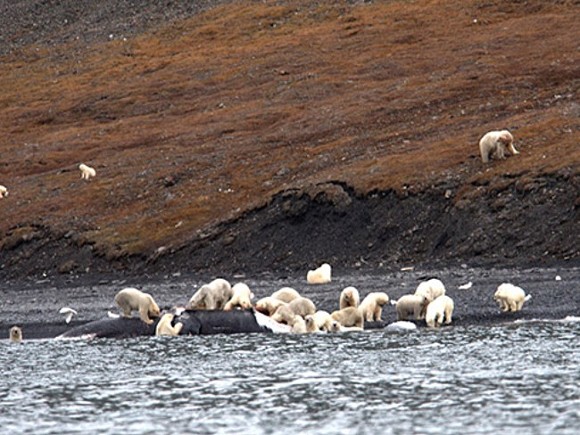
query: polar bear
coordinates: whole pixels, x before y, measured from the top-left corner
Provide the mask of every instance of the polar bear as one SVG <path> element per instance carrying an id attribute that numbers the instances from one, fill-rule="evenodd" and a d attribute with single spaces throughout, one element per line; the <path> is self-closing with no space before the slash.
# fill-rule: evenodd
<path id="1" fill-rule="evenodd" d="M 279 323 L 291 325 L 294 323 L 294 317 L 297 315 L 288 307 L 287 303 L 279 306 L 276 310 L 271 316 L 273 320 Z"/>
<path id="2" fill-rule="evenodd" d="M 359 307 L 365 320 L 369 322 L 374 321 L 381 321 L 382 311 L 383 306 L 389 303 L 389 298 L 387 294 L 383 292 L 371 292 L 364 298 Z"/>
<path id="3" fill-rule="evenodd" d="M 233 292 L 231 284 L 226 279 L 218 278 L 202 286 L 194 293 L 187 305 L 187 309 L 216 310 L 222 310 L 227 302 L 232 298 Z"/>
<path id="4" fill-rule="evenodd" d="M 494 295 L 494 299 L 498 304 L 501 310 L 505 312 L 507 311 L 514 312 L 521 310 L 525 302 L 531 299 L 531 295 L 526 295 L 525 291 L 521 288 L 509 283 L 502 283 L 497 289 Z"/>
<path id="5" fill-rule="evenodd" d="M 125 317 L 131 317 L 132 311 L 139 311 L 141 320 L 148 324 L 152 324 L 154 321 L 150 317 L 160 317 L 160 310 L 157 304 L 151 295 L 143 292 L 135 288 L 125 288 L 117 293 L 114 299 L 116 303 L 122 311 L 122 315 Z"/>
<path id="6" fill-rule="evenodd" d="M 295 299 L 288 304 L 288 306 L 295 314 L 300 316 L 304 318 L 305 316 L 313 314 L 317 311 L 314 303 L 309 298 L 301 297 Z"/>
<path id="7" fill-rule="evenodd" d="M 284 287 L 272 293 L 271 297 L 278 299 L 284 302 L 288 303 L 297 298 L 301 296 L 298 291 L 290 287 Z"/>
<path id="8" fill-rule="evenodd" d="M 445 295 L 446 290 L 444 284 L 439 279 L 433 278 L 426 281 L 421 282 L 416 289 L 414 294 L 420 296 L 424 296 L 429 303 L 435 299 L 440 296 Z M 426 314 L 426 305 L 420 315 L 420 319 L 424 319 Z"/>
<path id="9" fill-rule="evenodd" d="M 255 310 L 261 313 L 271 317 L 279 307 L 283 305 L 287 305 L 286 303 L 278 299 L 274 298 L 270 296 L 265 296 L 267 297 L 262 298 L 256 302 L 255 306 Z"/>
<path id="10" fill-rule="evenodd" d="M 350 286 L 343 289 L 340 295 L 339 302 L 339 309 L 343 309 L 349 307 L 358 307 L 360 303 L 360 296 L 359 291 L 354 287 Z"/>
<path id="11" fill-rule="evenodd" d="M 332 327 L 332 323 L 335 322 L 327 311 L 321 310 L 317 310 L 314 314 L 308 315 L 305 318 L 307 329 L 311 332 L 317 332 L 321 331 L 326 332 L 330 332 Z"/>
<path id="12" fill-rule="evenodd" d="M 21 328 L 17 326 L 14 326 L 10 328 L 9 332 L 9 336 L 10 342 L 15 343 L 21 343 L 23 338 L 23 336 Z"/>
<path id="13" fill-rule="evenodd" d="M 8 190 L 4 185 L 0 185 L 0 199 L 8 196 Z"/>
<path id="14" fill-rule="evenodd" d="M 506 159 L 506 151 L 509 151 L 513 155 L 519 154 L 519 153 L 514 146 L 512 134 L 506 130 L 502 130 L 500 131 L 491 131 L 487 133 L 480 139 L 479 144 L 480 152 L 483 163 L 489 162 L 490 156 L 499 159 Z"/>
<path id="15" fill-rule="evenodd" d="M 224 311 L 229 311 L 235 308 L 246 309 L 252 308 L 252 302 L 251 302 L 254 297 L 253 293 L 248 286 L 244 283 L 237 283 L 232 287 L 233 294 L 231 298 L 224 306 Z"/>
<path id="16" fill-rule="evenodd" d="M 346 327 L 354 327 L 363 329 L 364 325 L 364 319 L 362 313 L 358 307 L 348 307 L 335 311 L 330 315 L 335 320 L 339 322 L 341 326 Z"/>
<path id="17" fill-rule="evenodd" d="M 321 264 L 321 266 L 314 270 L 309 270 L 307 273 L 307 284 L 322 284 L 331 282 L 331 266 L 327 263 Z"/>
<path id="18" fill-rule="evenodd" d="M 432 328 L 440 326 L 445 320 L 445 324 L 450 324 L 452 321 L 452 315 L 454 308 L 454 301 L 448 295 L 441 295 L 427 305 L 425 318 L 427 325 Z"/>
<path id="19" fill-rule="evenodd" d="M 428 304 L 428 301 L 425 296 L 421 295 L 405 295 L 395 301 L 391 301 L 391 305 L 396 305 L 397 317 L 397 321 L 413 319 L 421 320 L 421 314 Z"/>
<path id="20" fill-rule="evenodd" d="M 162 316 L 158 323 L 156 327 L 155 336 L 178 336 L 184 326 L 181 322 L 177 322 L 173 327 L 172 323 L 176 315 L 172 313 L 167 313 Z"/>
<path id="21" fill-rule="evenodd" d="M 95 177 L 96 175 L 96 170 L 93 168 L 83 163 L 82 162 L 79 166 L 79 170 L 81 171 L 81 179 L 89 180 L 91 177 Z"/>

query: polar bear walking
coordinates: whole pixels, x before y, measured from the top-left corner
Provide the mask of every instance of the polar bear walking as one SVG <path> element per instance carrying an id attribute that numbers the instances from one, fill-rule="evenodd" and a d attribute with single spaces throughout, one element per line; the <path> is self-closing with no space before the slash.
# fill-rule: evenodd
<path id="1" fill-rule="evenodd" d="M 83 163 L 82 162 L 79 166 L 79 170 L 81 171 L 81 179 L 89 180 L 91 177 L 95 177 L 96 175 L 96 170 L 93 168 Z"/>
<path id="2" fill-rule="evenodd" d="M 502 283 L 497 289 L 494 295 L 494 299 L 498 304 L 501 310 L 505 312 L 508 311 L 515 312 L 521 310 L 525 301 L 531 300 L 531 295 L 526 295 L 525 291 L 521 288 L 509 283 Z"/>
<path id="3" fill-rule="evenodd" d="M 160 316 L 160 310 L 157 304 L 151 295 L 134 288 L 125 288 L 117 293 L 114 299 L 116 303 L 122 311 L 123 317 L 131 317 L 132 311 L 139 311 L 140 317 L 142 321 L 150 325 L 155 322 L 149 317 L 154 317 L 156 318 Z"/>
<path id="4" fill-rule="evenodd" d="M 519 154 L 519 153 L 514 146 L 512 134 L 506 130 L 502 130 L 500 131 L 491 131 L 487 133 L 480 139 L 479 144 L 480 152 L 483 163 L 489 162 L 490 157 L 494 157 L 498 159 L 506 159 L 506 151 L 509 151 L 513 155 Z"/>
<path id="5" fill-rule="evenodd" d="M 442 323 L 449 324 L 452 322 L 452 315 L 454 308 L 454 301 L 448 295 L 440 295 L 427 305 L 425 319 L 428 326 L 432 328 L 439 327 Z"/>

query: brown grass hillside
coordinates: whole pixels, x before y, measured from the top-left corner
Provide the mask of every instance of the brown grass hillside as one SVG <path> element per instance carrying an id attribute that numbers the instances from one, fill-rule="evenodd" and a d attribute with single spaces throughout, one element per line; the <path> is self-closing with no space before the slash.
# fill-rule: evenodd
<path id="1" fill-rule="evenodd" d="M 17 261 L 34 255 L 15 251 L 31 241 L 45 238 L 73 240 L 76 247 L 89 246 L 109 260 L 138 254 L 149 257 L 162 249 L 186 246 L 221 225 L 267 205 L 279 194 L 329 182 L 345 184 L 356 197 L 373 192 L 393 191 L 403 195 L 427 194 L 438 185 L 448 185 L 455 205 L 493 194 L 512 185 L 527 186 L 552 177 L 578 197 L 580 103 L 579 4 L 574 1 L 435 0 L 355 2 L 301 1 L 233 2 L 156 24 L 133 35 L 78 40 L 68 31 L 56 29 L 47 38 L 19 44 L 0 58 L 0 184 L 8 186 L 9 196 L 0 200 L 0 258 L 5 267 L 16 267 Z M 507 128 L 513 133 L 521 155 L 485 165 L 479 160 L 477 142 L 486 131 Z M 82 161 L 96 168 L 98 176 L 86 183 L 76 167 Z M 578 217 L 578 200 L 566 220 Z"/>

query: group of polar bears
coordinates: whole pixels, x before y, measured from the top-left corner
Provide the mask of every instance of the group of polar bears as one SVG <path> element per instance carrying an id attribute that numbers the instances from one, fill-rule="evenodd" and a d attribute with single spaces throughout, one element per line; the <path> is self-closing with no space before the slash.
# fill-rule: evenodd
<path id="1" fill-rule="evenodd" d="M 284 287 L 253 303 L 254 294 L 246 283 L 238 283 L 233 286 L 224 278 L 217 278 L 197 290 L 186 305 L 184 309 L 213 310 L 254 309 L 279 323 L 288 325 L 291 332 L 297 333 L 350 331 L 363 330 L 365 322 L 381 322 L 383 307 L 390 303 L 396 307 L 397 321 L 416 320 L 424 320 L 428 327 L 437 328 L 444 324 L 451 324 L 455 305 L 453 299 L 447 295 L 444 283 L 435 277 L 421 282 L 413 294 L 404 295 L 397 300 L 391 300 L 385 292 L 369 292 L 362 301 L 359 290 L 352 286 L 344 287 L 339 296 L 337 310 L 330 313 L 323 310 L 317 310 L 315 303 L 291 287 Z M 153 324 L 152 318 L 162 317 L 156 327 L 156 335 L 178 335 L 183 326 L 180 322 L 172 326 L 175 314 L 167 313 L 162 316 L 159 307 L 151 295 L 134 288 L 127 288 L 120 291 L 114 298 L 124 317 L 130 317 L 133 311 L 138 311 L 141 319 L 148 324 Z M 500 285 L 494 295 L 494 299 L 498 304 L 501 310 L 514 312 L 522 309 L 524 302 L 530 299 L 532 295 L 526 295 L 524 290 L 512 284 L 505 283 Z"/>

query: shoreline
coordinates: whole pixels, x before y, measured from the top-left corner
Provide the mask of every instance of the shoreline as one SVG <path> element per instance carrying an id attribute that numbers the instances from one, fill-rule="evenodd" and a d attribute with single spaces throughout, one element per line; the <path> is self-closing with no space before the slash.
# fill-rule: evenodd
<path id="1" fill-rule="evenodd" d="M 437 276 L 444 282 L 448 295 L 455 301 L 455 307 L 452 324 L 441 328 L 496 325 L 518 321 L 549 320 L 559 320 L 580 315 L 580 267 L 538 268 L 512 268 L 508 269 L 459 267 L 437 270 L 420 268 L 408 271 L 394 270 L 389 271 L 359 270 L 334 275 L 332 283 L 319 285 L 307 285 L 304 278 L 296 274 L 281 277 L 274 274 L 261 274 L 254 278 L 244 277 L 226 277 L 231 283 L 245 281 L 255 293 L 255 301 L 284 286 L 294 287 L 303 295 L 313 300 L 317 308 L 331 312 L 337 308 L 340 291 L 346 286 L 353 285 L 359 289 L 362 298 L 368 293 L 374 291 L 385 291 L 391 299 L 396 299 L 405 294 L 413 293 L 419 282 L 427 277 Z M 75 326 L 106 317 L 108 311 L 118 312 L 113 300 L 115 294 L 123 287 L 134 286 L 152 294 L 163 310 L 185 303 L 198 286 L 209 280 L 189 275 L 176 276 L 134 277 L 115 275 L 80 277 L 74 282 L 65 283 L 52 279 L 32 281 L 11 282 L 0 291 L 3 307 L 0 317 L 0 339 L 7 339 L 9 327 L 17 325 L 23 329 L 24 339 L 51 338 Z M 532 298 L 518 313 L 502 313 L 491 297 L 501 282 L 511 282 L 522 287 Z M 396 320 L 395 308 L 389 304 L 383 308 L 382 324 L 373 324 L 373 329 L 379 329 Z M 67 325 L 58 310 L 66 305 L 80 313 Z M 462 290 L 457 287 L 471 281 L 472 288 Z M 415 321 L 419 329 L 426 328 L 425 321 Z"/>

